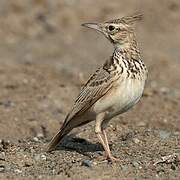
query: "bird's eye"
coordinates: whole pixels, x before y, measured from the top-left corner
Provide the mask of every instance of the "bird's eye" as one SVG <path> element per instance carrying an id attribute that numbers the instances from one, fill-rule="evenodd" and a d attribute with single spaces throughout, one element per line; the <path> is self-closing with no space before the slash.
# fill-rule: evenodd
<path id="1" fill-rule="evenodd" d="M 115 28 L 115 27 L 111 25 L 108 27 L 109 31 L 113 31 Z"/>

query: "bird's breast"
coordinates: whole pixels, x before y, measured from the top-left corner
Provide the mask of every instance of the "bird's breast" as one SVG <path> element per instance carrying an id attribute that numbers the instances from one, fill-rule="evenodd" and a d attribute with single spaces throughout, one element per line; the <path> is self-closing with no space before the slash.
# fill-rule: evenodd
<path id="1" fill-rule="evenodd" d="M 96 113 L 98 113 L 106 111 L 107 115 L 106 119 L 107 118 L 111 118 L 114 116 L 124 112 L 131 108 L 134 104 L 136 104 L 142 95 L 144 88 L 145 80 L 131 79 L 123 79 L 125 80 L 120 80 L 115 83 L 113 88 L 100 99 L 95 103 L 93 108 Z"/>

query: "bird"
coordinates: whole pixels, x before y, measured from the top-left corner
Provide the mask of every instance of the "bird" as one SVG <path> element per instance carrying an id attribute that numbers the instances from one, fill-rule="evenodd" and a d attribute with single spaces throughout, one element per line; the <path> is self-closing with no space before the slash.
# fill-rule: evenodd
<path id="1" fill-rule="evenodd" d="M 82 26 L 98 31 L 106 37 L 114 47 L 114 50 L 112 54 L 90 77 L 86 83 L 85 83 L 75 101 L 70 111 L 67 115 L 59 131 L 52 139 L 48 146 L 47 151 L 53 151 L 64 137 L 73 129 L 81 126 L 95 120 L 95 126 L 94 130 L 100 143 L 101 143 L 105 152 L 105 158 L 110 161 L 117 161 L 120 159 L 113 156 L 110 149 L 106 132 L 106 129 L 110 120 L 114 117 L 127 111 L 135 105 L 140 99 L 142 95 L 147 77 L 148 71 L 141 57 L 140 51 L 136 40 L 135 29 L 136 22 L 140 21 L 144 15 L 141 14 L 132 14 L 134 15 L 124 16 L 120 18 L 111 20 L 101 23 L 84 23 Z"/>

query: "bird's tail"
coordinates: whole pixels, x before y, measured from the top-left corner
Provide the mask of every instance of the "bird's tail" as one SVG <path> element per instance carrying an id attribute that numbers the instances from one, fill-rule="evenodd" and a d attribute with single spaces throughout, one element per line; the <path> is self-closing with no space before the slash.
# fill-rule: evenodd
<path id="1" fill-rule="evenodd" d="M 55 150 L 56 147 L 66 134 L 62 134 L 64 133 L 61 131 L 59 131 L 52 139 L 47 148 L 47 152 L 49 152 Z"/>
<path id="2" fill-rule="evenodd" d="M 52 139 L 47 148 L 47 152 L 49 152 L 55 150 L 55 149 L 59 143 L 63 138 L 63 137 L 69 133 L 73 128 L 74 127 L 67 125 L 70 123 L 67 121 L 68 117 L 69 116 L 67 116 L 64 123 L 63 124 L 60 130 Z"/>

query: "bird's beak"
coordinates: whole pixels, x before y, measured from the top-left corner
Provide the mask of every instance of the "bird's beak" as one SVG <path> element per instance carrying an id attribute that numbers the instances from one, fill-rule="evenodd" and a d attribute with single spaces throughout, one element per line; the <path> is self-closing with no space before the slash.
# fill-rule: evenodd
<path id="1" fill-rule="evenodd" d="M 85 23 L 81 25 L 85 27 L 86 27 L 97 30 L 98 31 L 102 32 L 102 30 L 99 24 L 97 23 Z"/>

